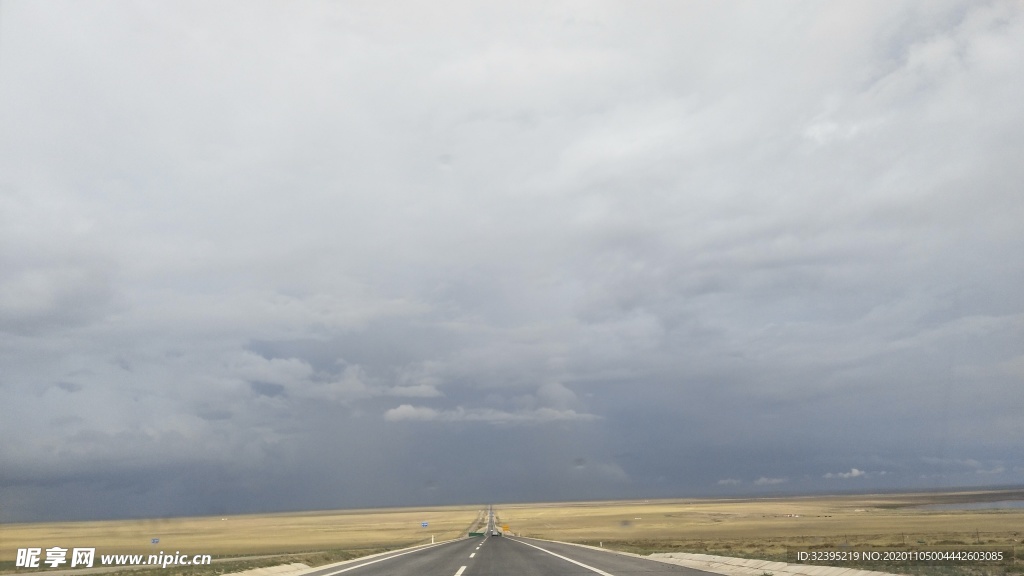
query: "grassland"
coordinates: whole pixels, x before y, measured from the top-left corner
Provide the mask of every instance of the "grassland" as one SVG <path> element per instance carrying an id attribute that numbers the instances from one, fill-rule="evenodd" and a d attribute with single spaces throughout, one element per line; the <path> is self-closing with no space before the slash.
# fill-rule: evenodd
<path id="1" fill-rule="evenodd" d="M 923 505 L 1024 499 L 1024 490 L 718 500 L 661 500 L 495 505 L 496 518 L 517 534 L 594 545 L 640 553 L 683 551 L 785 561 L 786 547 L 865 546 L 914 547 L 919 546 L 1011 546 L 1024 557 L 1024 509 L 978 510 L 925 510 Z M 214 555 L 216 565 L 201 570 L 161 570 L 161 576 L 210 575 L 293 561 L 316 565 L 430 541 L 431 534 L 440 540 L 458 537 L 483 522 L 483 506 L 337 511 L 173 519 L 0 525 L 0 572 L 13 570 L 14 553 L 20 547 L 97 547 L 97 553 L 155 553 L 161 550 Z M 935 576 L 995 576 L 1024 574 L 1024 563 L 982 568 L 910 567 L 898 570 L 864 566 L 872 569 Z M 150 543 L 151 537 L 161 539 L 157 546 Z"/>
<path id="2" fill-rule="evenodd" d="M 0 571 L 12 571 L 17 548 L 59 546 L 64 548 L 95 547 L 98 554 L 155 554 L 161 551 L 213 555 L 215 559 L 246 558 L 235 562 L 240 566 L 300 562 L 315 565 L 379 551 L 430 542 L 432 534 L 438 541 L 458 537 L 483 520 L 482 506 L 447 507 L 311 512 L 215 517 L 173 518 L 166 519 L 14 524 L 0 525 Z M 159 544 L 151 544 L 152 538 L 159 538 Z M 251 558 L 255 556 L 273 556 L 273 558 Z M 428 528 L 421 527 L 421 522 L 428 522 Z"/>
<path id="3" fill-rule="evenodd" d="M 786 546 L 816 547 L 865 546 L 908 548 L 926 546 L 1006 546 L 1018 548 L 1017 555 L 1024 555 L 1024 509 L 978 510 L 921 510 L 922 505 L 1024 499 L 1024 490 L 935 493 L 723 500 L 661 500 L 552 504 L 508 505 L 495 508 L 499 520 L 514 533 L 542 538 L 595 545 L 644 554 L 656 552 L 690 552 L 786 561 Z M 981 570 L 910 567 L 899 571 L 922 574 L 971 575 L 1021 573 L 1022 563 Z"/>

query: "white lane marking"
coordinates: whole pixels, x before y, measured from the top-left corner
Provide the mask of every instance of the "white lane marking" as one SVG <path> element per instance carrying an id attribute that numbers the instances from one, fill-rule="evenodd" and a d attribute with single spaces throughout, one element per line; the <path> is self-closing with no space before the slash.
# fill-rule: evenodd
<path id="1" fill-rule="evenodd" d="M 470 553 L 472 554 L 468 557 L 470 558 L 473 558 L 475 556 L 475 552 L 474 553 Z"/>
<path id="2" fill-rule="evenodd" d="M 540 547 L 514 538 L 513 541 L 532 547 L 559 558 L 589 570 L 602 576 L 614 576 L 614 575 L 583 563 L 550 551 Z"/>
<path id="3" fill-rule="evenodd" d="M 466 566 L 461 566 L 454 576 L 461 576 L 465 570 L 466 568 Z"/>
<path id="4" fill-rule="evenodd" d="M 331 576 L 359 568 L 379 562 L 428 549 L 445 544 L 444 543 L 434 545 L 430 545 L 413 550 L 377 559 L 353 566 L 344 568 L 340 570 L 321 575 L 322 576 Z"/>

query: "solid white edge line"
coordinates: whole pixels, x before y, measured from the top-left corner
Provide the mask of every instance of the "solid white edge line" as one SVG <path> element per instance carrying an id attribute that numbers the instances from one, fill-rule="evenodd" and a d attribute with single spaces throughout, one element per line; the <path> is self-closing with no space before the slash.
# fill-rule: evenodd
<path id="1" fill-rule="evenodd" d="M 535 545 L 515 539 L 513 541 L 532 547 L 559 558 L 584 568 L 589 570 L 602 576 L 614 576 L 614 575 L 583 563 L 561 555 Z"/>
<path id="2" fill-rule="evenodd" d="M 449 542 L 445 542 L 434 545 L 429 545 L 412 550 L 377 559 L 371 561 L 348 567 L 336 571 L 321 575 L 322 576 L 331 576 L 380 562 L 401 556 L 425 550 L 448 543 Z"/>

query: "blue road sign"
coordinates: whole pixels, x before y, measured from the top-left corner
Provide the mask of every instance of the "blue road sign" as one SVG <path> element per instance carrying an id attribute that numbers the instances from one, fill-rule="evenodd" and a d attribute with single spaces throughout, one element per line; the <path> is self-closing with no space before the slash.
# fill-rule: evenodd
<path id="1" fill-rule="evenodd" d="M 423 528 L 428 527 L 428 522 L 422 522 L 421 525 Z"/>
<path id="2" fill-rule="evenodd" d="M 152 544 L 156 544 L 159 543 L 159 538 L 152 538 L 151 541 Z"/>

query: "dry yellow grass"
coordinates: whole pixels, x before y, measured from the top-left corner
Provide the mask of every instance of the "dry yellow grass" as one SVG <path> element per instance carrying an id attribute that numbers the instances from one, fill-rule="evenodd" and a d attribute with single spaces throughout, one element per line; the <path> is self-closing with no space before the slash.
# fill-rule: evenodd
<path id="1" fill-rule="evenodd" d="M 1024 509 L 933 511 L 916 508 L 924 504 L 1013 499 L 1024 499 L 1024 490 L 1013 491 L 721 500 L 667 500 L 501 505 L 494 507 L 499 521 L 516 533 L 548 539 L 597 544 L 638 552 L 669 551 L 696 551 L 757 558 L 784 559 L 785 547 L 841 544 L 894 546 L 976 544 L 1021 546 L 1024 535 Z M 483 520 L 483 506 L 311 512 L 237 516 L 118 521 L 21 524 L 0 525 L 0 562 L 12 562 L 17 547 L 96 547 L 99 553 L 156 553 L 161 550 L 220 556 L 264 555 L 321 550 L 363 550 L 401 547 L 429 541 L 432 533 L 439 540 L 458 537 Z M 153 537 L 161 538 L 158 545 L 149 544 Z M 423 520 L 431 524 L 425 529 L 419 525 Z"/>
<path id="2" fill-rule="evenodd" d="M 445 507 L 285 513 L 277 514 L 137 520 L 15 524 L 0 525 L 0 561 L 13 561 L 18 547 L 97 547 L 97 553 L 156 553 L 163 551 L 222 556 L 273 554 L 315 550 L 352 550 L 406 546 L 430 541 L 432 534 L 439 540 L 458 537 L 483 516 L 481 506 Z M 159 544 L 151 545 L 151 538 L 159 538 Z M 427 528 L 420 527 L 423 521 L 430 522 Z"/>
<path id="3" fill-rule="evenodd" d="M 939 494 L 913 494 L 733 500 L 664 500 L 551 504 L 509 505 L 496 507 L 496 515 L 515 533 L 556 540 L 598 544 L 640 552 L 679 550 L 715 552 L 730 555 L 783 559 L 786 546 L 804 546 L 849 544 L 882 546 L 976 544 L 1020 546 L 1024 537 L 1024 509 L 935 511 L 916 508 L 927 504 L 1024 498 L 1024 491 L 986 491 Z"/>

